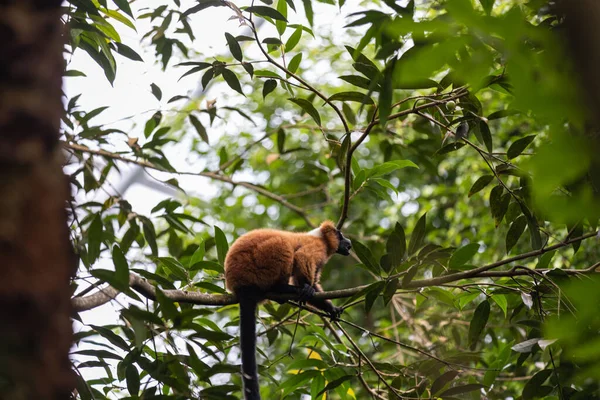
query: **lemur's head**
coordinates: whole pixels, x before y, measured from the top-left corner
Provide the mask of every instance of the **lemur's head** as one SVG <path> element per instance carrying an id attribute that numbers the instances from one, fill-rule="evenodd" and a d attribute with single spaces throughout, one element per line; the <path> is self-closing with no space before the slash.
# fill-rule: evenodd
<path id="1" fill-rule="evenodd" d="M 320 226 L 320 227 L 311 232 L 323 238 L 327 245 L 330 255 L 337 253 L 346 256 L 350 254 L 350 250 L 352 247 L 351 241 L 345 237 L 343 235 L 335 226 L 333 222 L 329 221 L 324 221 Z"/>

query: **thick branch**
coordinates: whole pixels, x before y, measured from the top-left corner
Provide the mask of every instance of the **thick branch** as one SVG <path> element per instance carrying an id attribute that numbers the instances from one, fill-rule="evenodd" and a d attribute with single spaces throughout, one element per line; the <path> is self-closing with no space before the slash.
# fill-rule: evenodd
<path id="1" fill-rule="evenodd" d="M 574 242 L 594 236 L 598 233 L 590 233 L 583 236 L 542 249 L 526 253 L 477 268 L 472 270 L 429 279 L 411 281 L 405 289 L 412 289 L 424 287 L 435 286 L 470 278 L 506 277 L 528 275 L 528 271 L 518 267 L 507 271 L 487 271 L 489 270 L 516 261 L 540 255 L 546 252 L 566 246 Z M 166 297 L 178 302 L 202 305 L 222 306 L 238 303 L 235 295 L 216 295 L 180 290 L 162 290 Z M 89 310 L 102 305 L 115 298 L 119 292 L 110 286 L 90 295 L 72 298 L 73 309 L 78 312 Z M 130 277 L 130 287 L 145 297 L 154 300 L 156 296 L 156 290 L 153 285 L 138 275 L 131 272 Z M 327 299 L 348 298 L 358 293 L 370 285 L 363 285 L 358 287 L 315 293 L 315 299 Z M 595 273 L 600 266 L 599 262 L 586 269 L 578 270 L 573 269 L 563 270 L 566 274 L 575 275 L 590 273 Z M 266 295 L 266 299 L 277 300 L 297 300 L 299 296 L 287 294 L 278 294 L 272 293 Z M 551 270 L 549 269 L 540 269 L 534 271 L 542 274 Z"/>
<path id="2" fill-rule="evenodd" d="M 171 171 L 148 161 L 142 160 L 136 160 L 125 157 L 119 154 L 100 149 L 96 150 L 77 144 L 63 143 L 63 146 L 68 149 L 96 155 L 124 162 L 138 165 L 147 168 L 174 174 L 200 176 L 231 184 L 234 186 L 241 186 L 251 190 L 279 203 L 285 207 L 295 212 L 303 218 L 310 227 L 314 228 L 315 226 L 310 220 L 303 209 L 289 202 L 282 197 L 250 182 L 240 181 L 235 181 L 224 175 L 213 172 L 185 172 Z"/>

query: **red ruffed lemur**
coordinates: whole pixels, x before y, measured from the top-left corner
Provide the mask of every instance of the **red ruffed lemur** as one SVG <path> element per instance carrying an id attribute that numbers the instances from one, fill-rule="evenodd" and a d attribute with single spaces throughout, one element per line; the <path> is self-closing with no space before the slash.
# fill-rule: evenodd
<path id="1" fill-rule="evenodd" d="M 240 304 L 240 337 L 244 399 L 249 400 L 260 400 L 256 359 L 256 313 L 258 302 L 264 299 L 266 293 L 286 293 L 297 294 L 301 302 L 306 302 L 326 312 L 333 318 L 338 318 L 343 309 L 334 306 L 331 301 L 324 299 L 313 299 L 314 294 L 323 290 L 319 283 L 323 266 L 334 253 L 349 255 L 352 246 L 350 240 L 344 237 L 331 221 L 325 221 L 317 228 L 307 233 L 298 233 L 267 229 L 252 230 L 238 238 L 229 250 L 225 260 L 225 271 L 226 287 L 236 295 Z"/>

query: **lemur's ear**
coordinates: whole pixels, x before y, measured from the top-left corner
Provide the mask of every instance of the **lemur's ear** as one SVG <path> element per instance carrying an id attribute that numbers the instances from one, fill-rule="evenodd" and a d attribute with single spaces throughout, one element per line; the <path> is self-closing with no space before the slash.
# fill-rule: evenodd
<path id="1" fill-rule="evenodd" d="M 337 230 L 333 222 L 328 220 L 322 223 L 320 227 L 321 231 L 324 233 L 335 231 L 337 231 Z"/>

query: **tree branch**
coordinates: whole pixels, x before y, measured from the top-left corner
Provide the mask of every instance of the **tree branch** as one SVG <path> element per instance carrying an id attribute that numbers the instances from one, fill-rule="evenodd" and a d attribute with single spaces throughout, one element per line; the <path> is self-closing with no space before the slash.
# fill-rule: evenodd
<path id="1" fill-rule="evenodd" d="M 412 289 L 424 287 L 435 286 L 470 278 L 482 278 L 529 275 L 529 272 L 521 267 L 505 271 L 487 271 L 512 262 L 534 257 L 559 248 L 567 246 L 574 242 L 586 239 L 598 235 L 594 232 L 542 249 L 526 253 L 493 263 L 471 270 L 428 279 L 411 281 L 405 289 Z M 176 302 L 202 305 L 217 306 L 223 306 L 237 303 L 237 298 L 233 295 L 216 295 L 180 290 L 163 290 L 165 296 Z M 72 298 L 73 309 L 77 312 L 89 310 L 107 303 L 116 297 L 119 291 L 109 286 L 91 295 Z M 156 288 L 149 282 L 137 274 L 130 273 L 130 287 L 145 297 L 154 300 L 156 296 Z M 358 287 L 315 293 L 315 299 L 334 299 L 351 297 L 370 285 L 363 285 Z M 600 266 L 600 261 L 588 268 L 580 270 L 572 269 L 562 271 L 570 275 L 576 275 L 590 273 L 595 273 Z M 299 296 L 289 294 L 267 293 L 266 298 L 272 300 L 297 300 Z M 551 270 L 549 269 L 534 270 L 542 274 Z M 391 277 L 392 278 L 403 274 L 398 274 Z"/>

